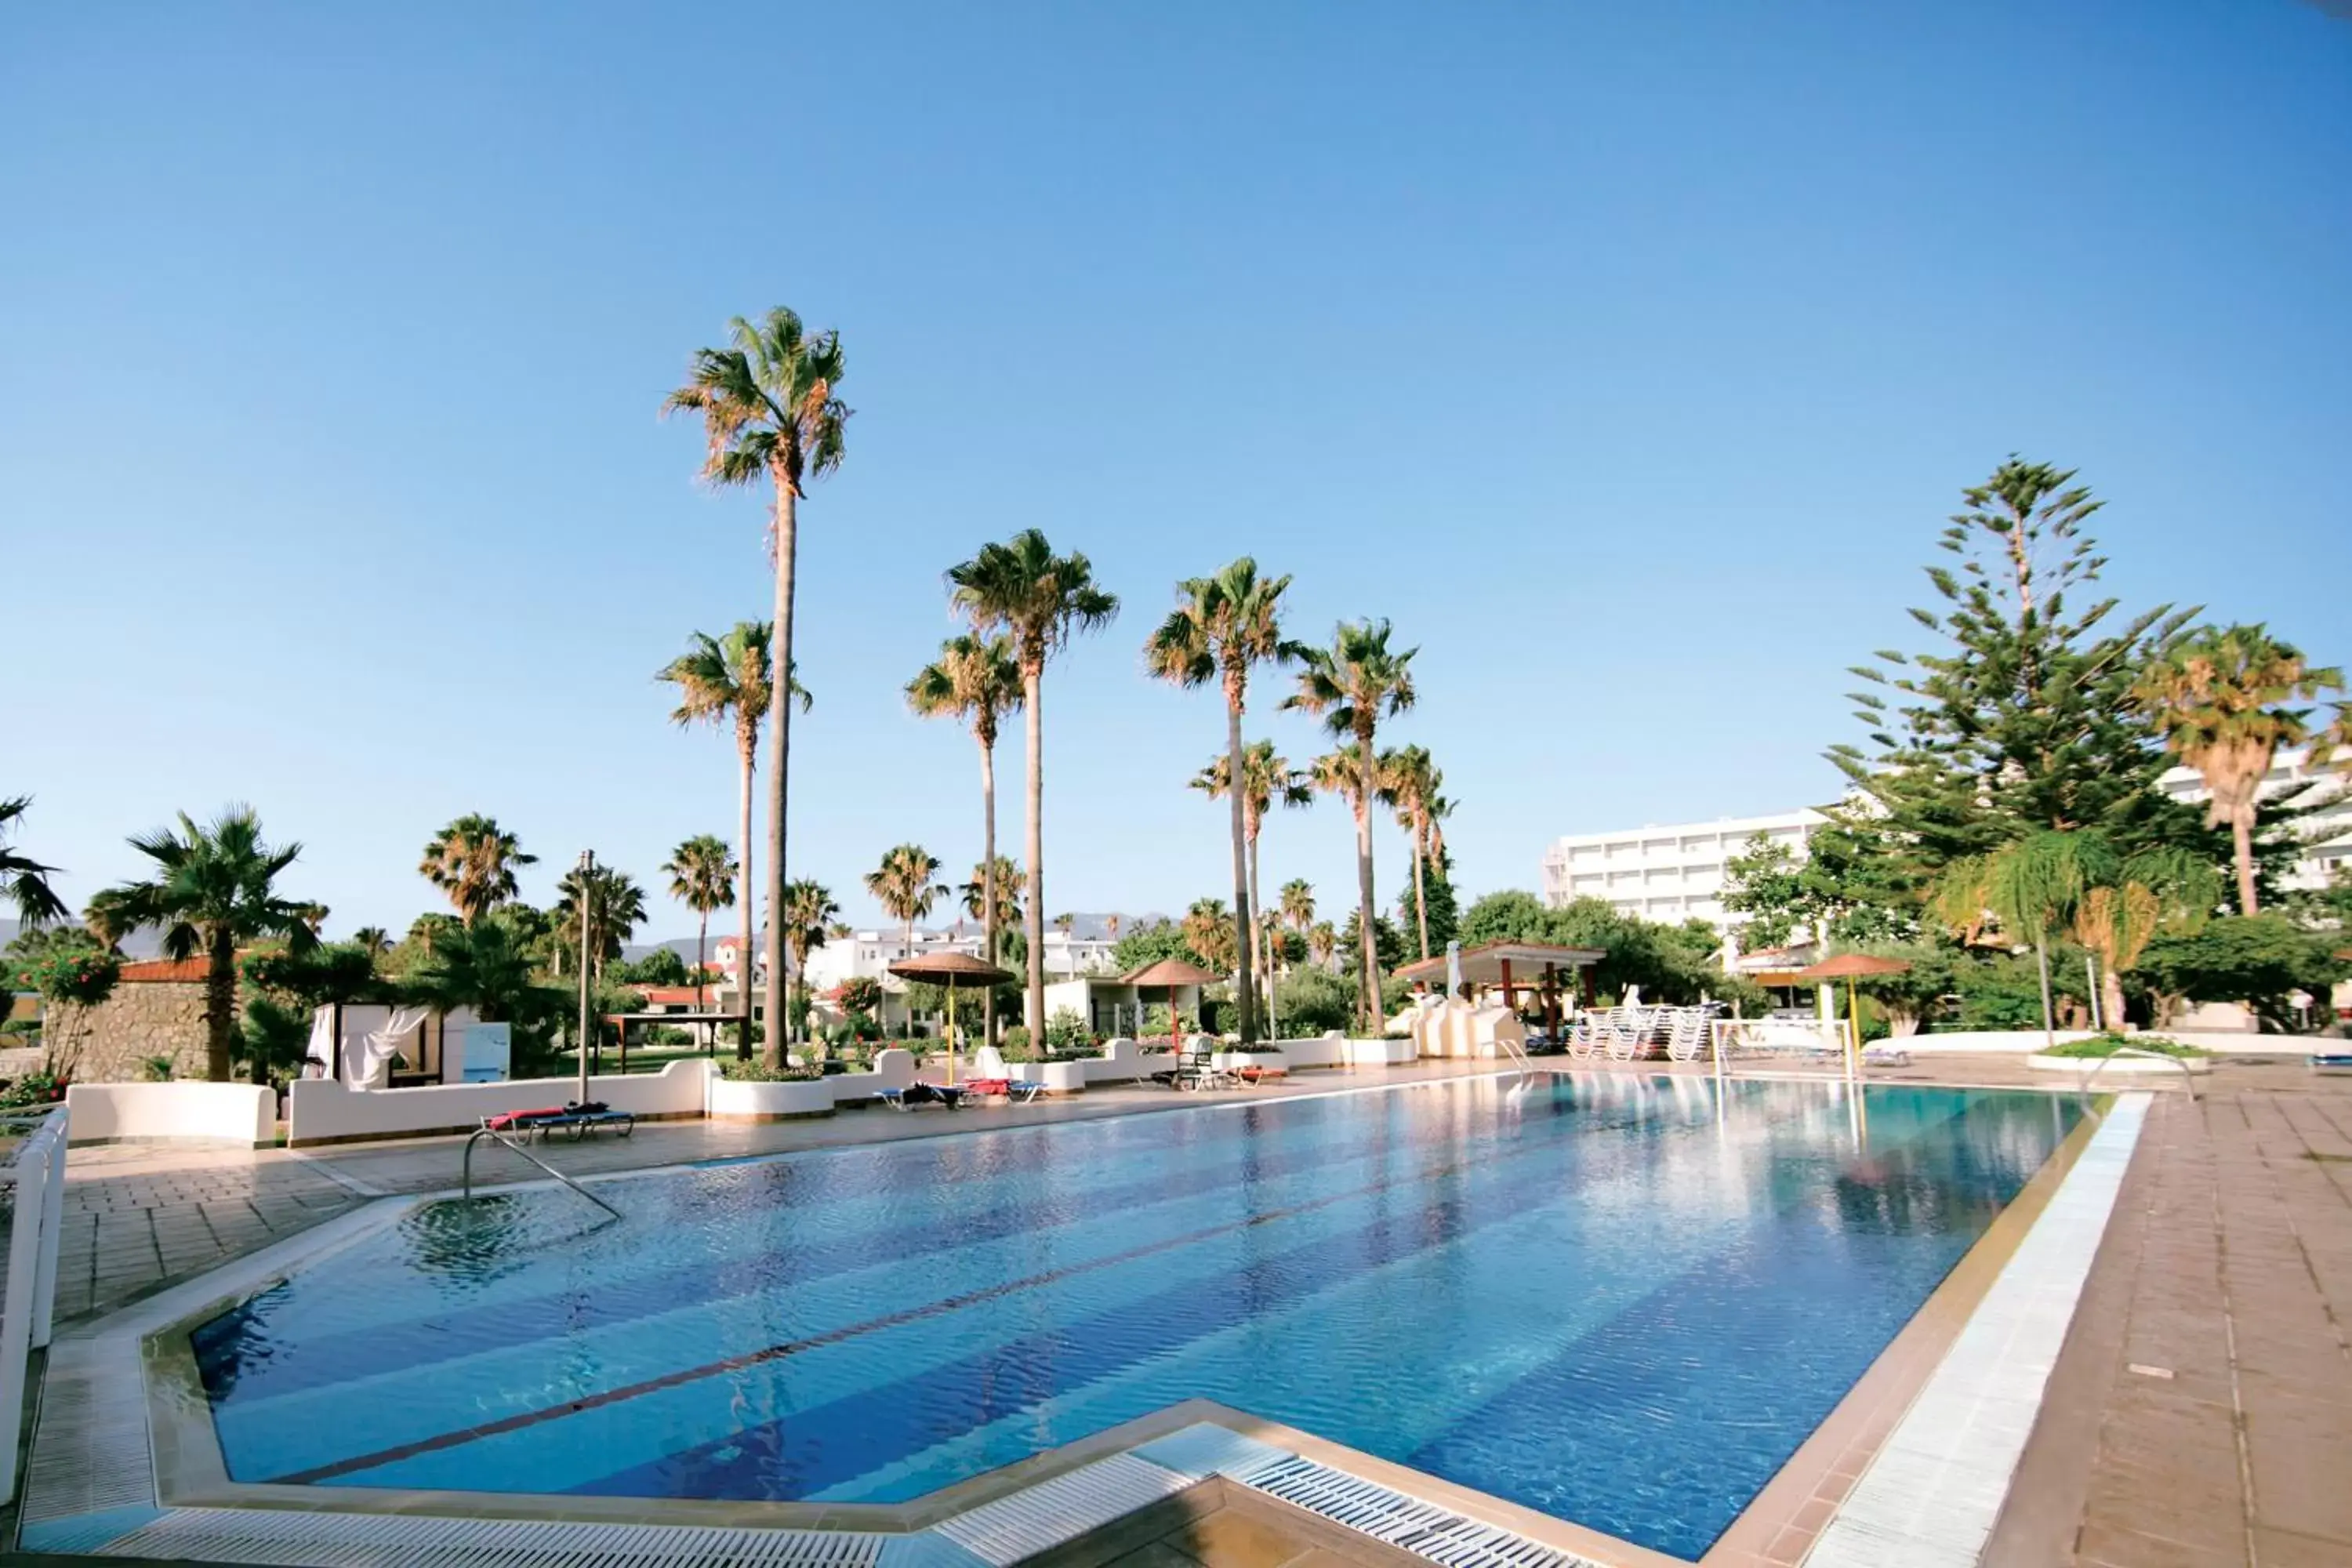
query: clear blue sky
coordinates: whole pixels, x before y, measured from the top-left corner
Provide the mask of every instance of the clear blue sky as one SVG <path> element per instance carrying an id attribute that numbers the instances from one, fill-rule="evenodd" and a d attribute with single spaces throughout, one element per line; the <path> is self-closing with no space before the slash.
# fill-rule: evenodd
<path id="1" fill-rule="evenodd" d="M 2313 4 L 1780 5 L 1661 5 L 667 7 L 100 5 L 8 7 L 0 33 L 0 566 L 7 589 L 0 794 L 35 794 L 24 847 L 65 867 L 73 901 L 135 868 L 123 835 L 243 798 L 306 850 L 291 888 L 334 907 L 333 931 L 437 907 L 413 868 L 427 835 L 458 812 L 491 812 L 543 857 L 531 897 L 586 845 L 646 879 L 682 836 L 732 830 L 732 753 L 720 734 L 673 731 L 652 675 L 688 635 L 766 612 L 761 500 L 698 489 L 698 436 L 655 408 L 729 316 L 786 302 L 846 340 L 850 458 L 804 509 L 801 658 L 818 708 L 795 726 L 794 860 L 871 919 L 857 879 L 892 843 L 919 839 L 963 875 L 978 852 L 976 769 L 968 737 L 905 715 L 899 688 L 948 631 L 940 571 L 1023 525 L 1088 553 L 1127 611 L 1048 676 L 1048 906 L 1168 910 L 1227 887 L 1223 812 L 1181 785 L 1223 737 L 1216 700 L 1146 682 L 1137 649 L 1179 579 L 1246 552 L 1296 577 L 1297 627 L 1385 614 L 1420 653 L 1421 709 L 1391 733 L 1429 744 L 1446 771 L 1465 889 L 1536 885 L 1541 847 L 1559 833 L 1786 808 L 1835 793 L 1821 748 L 1847 735 L 1844 665 L 1915 637 L 1904 614 L 1955 494 L 2011 452 L 2081 467 L 2126 600 L 2198 600 L 2344 662 L 2352 542 L 2352 24 Z M 1268 830 L 1267 879 L 1307 875 L 1335 911 L 1351 898 L 1351 827 L 1329 803 Z M 1318 741 L 1265 689 L 1255 723 L 1303 760 Z M 1005 841 L 1018 850 L 1018 745 L 1005 754 Z M 1382 829 L 1383 903 L 1405 862 Z M 665 900 L 652 935 L 692 930 Z"/>

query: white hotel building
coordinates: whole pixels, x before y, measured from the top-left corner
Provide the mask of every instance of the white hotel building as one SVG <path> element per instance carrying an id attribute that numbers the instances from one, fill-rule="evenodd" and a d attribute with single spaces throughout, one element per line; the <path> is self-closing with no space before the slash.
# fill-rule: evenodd
<path id="1" fill-rule="evenodd" d="M 1602 898 L 1621 912 L 1668 923 L 1693 918 L 1736 926 L 1720 903 L 1727 859 L 1746 852 L 1756 834 L 1788 846 L 1801 860 L 1812 829 L 1824 819 L 1819 812 L 1808 809 L 1772 815 L 1559 837 L 1546 850 L 1542 866 L 1544 900 L 1555 908 L 1584 896 Z M 2300 797 L 2300 804 L 2321 807 L 2299 825 L 2307 848 L 2286 882 L 2293 888 L 2323 888 L 2340 867 L 2352 863 L 2352 775 L 2315 766 L 2305 750 L 2281 752 L 2263 786 L 2263 798 Z M 2176 767 L 2161 776 L 2158 787 L 2185 804 L 2202 805 L 2209 794 L 2195 770 Z"/>

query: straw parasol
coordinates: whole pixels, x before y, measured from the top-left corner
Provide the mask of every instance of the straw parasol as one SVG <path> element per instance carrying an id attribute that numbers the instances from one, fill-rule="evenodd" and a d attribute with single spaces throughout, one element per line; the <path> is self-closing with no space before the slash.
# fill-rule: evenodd
<path id="1" fill-rule="evenodd" d="M 1122 977 L 1120 983 L 1139 987 L 1163 987 L 1167 990 L 1171 1016 L 1171 1044 L 1181 1051 L 1181 1030 L 1175 1001 L 1175 991 L 1185 986 L 1199 986 L 1216 983 L 1222 977 L 1181 959 L 1171 957 L 1163 959 Z"/>
<path id="2" fill-rule="evenodd" d="M 973 957 L 958 952 L 949 951 L 915 956 L 888 965 L 888 973 L 901 978 L 935 984 L 944 983 L 948 990 L 948 1083 L 954 1085 L 957 1048 L 954 993 L 959 981 L 983 986 L 1006 983 L 1015 978 L 1014 974 Z"/>
<path id="3" fill-rule="evenodd" d="M 1795 979 L 1820 982 L 1844 979 L 1848 994 L 1848 1021 L 1853 1049 L 1858 1053 L 1860 1048 L 1859 1021 L 1854 1004 L 1854 980 L 1857 976 L 1885 974 L 1906 972 L 1912 967 L 1907 962 L 1858 953 L 1842 954 L 1797 972 Z"/>

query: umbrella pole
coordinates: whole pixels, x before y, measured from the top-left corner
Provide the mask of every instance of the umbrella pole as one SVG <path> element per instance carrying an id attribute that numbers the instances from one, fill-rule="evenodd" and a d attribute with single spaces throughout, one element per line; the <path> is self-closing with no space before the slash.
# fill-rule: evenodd
<path id="1" fill-rule="evenodd" d="M 956 1080 L 957 1053 L 957 1020 L 955 1007 L 955 988 L 953 973 L 949 975 L 947 1031 L 948 1046 L 948 1086 L 954 1087 Z"/>

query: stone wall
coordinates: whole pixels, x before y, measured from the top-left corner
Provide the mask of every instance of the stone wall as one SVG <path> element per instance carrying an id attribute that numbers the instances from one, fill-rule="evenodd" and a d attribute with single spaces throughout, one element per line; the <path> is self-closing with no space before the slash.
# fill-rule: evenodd
<path id="1" fill-rule="evenodd" d="M 61 1003 L 50 1007 L 45 1025 L 45 1041 L 53 1050 L 62 1047 L 74 1082 L 141 1082 L 149 1058 L 170 1056 L 175 1078 L 203 1079 L 205 1066 L 203 984 L 178 982 L 123 982 L 105 1002 L 91 1009 Z"/>

